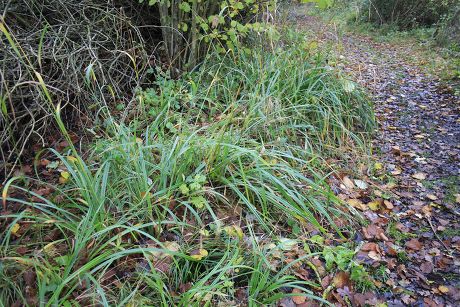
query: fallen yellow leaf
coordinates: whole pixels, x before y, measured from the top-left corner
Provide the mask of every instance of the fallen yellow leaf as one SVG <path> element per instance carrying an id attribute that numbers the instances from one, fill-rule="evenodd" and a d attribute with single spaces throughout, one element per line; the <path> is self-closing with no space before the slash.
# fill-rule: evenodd
<path id="1" fill-rule="evenodd" d="M 70 177 L 70 173 L 66 171 L 62 171 L 60 174 L 59 181 L 59 183 L 63 184 L 67 183 Z"/>
<path id="2" fill-rule="evenodd" d="M 368 209 L 368 207 L 364 204 L 363 204 L 361 200 L 357 199 L 350 199 L 346 201 L 351 206 L 360 210 L 364 211 Z"/>
<path id="3" fill-rule="evenodd" d="M 78 160 L 76 157 L 72 156 L 67 156 L 67 160 L 73 163 L 76 163 Z"/>
<path id="4" fill-rule="evenodd" d="M 20 230 L 20 225 L 17 223 L 16 223 L 12 226 L 11 231 L 11 233 L 16 236 L 20 236 L 18 234 L 19 228 Z"/>
<path id="5" fill-rule="evenodd" d="M 374 165 L 374 169 L 378 171 L 383 169 L 383 164 L 379 162 L 376 162 Z"/>
<path id="6" fill-rule="evenodd" d="M 180 246 L 177 242 L 173 241 L 168 241 L 164 242 L 164 247 L 168 250 L 172 252 L 178 252 L 180 250 Z"/>
<path id="7" fill-rule="evenodd" d="M 381 201 L 379 200 L 375 200 L 371 202 L 366 205 L 373 211 L 378 211 L 380 209 Z"/>
<path id="8" fill-rule="evenodd" d="M 208 251 L 204 249 L 198 249 L 191 252 L 190 255 L 193 259 L 199 261 L 208 256 Z"/>
<path id="9" fill-rule="evenodd" d="M 141 192 L 140 194 L 142 198 L 144 198 L 148 195 L 151 199 L 152 198 L 154 197 L 153 193 L 149 192 L 150 193 L 145 192 Z"/>
<path id="10" fill-rule="evenodd" d="M 43 252 L 49 256 L 54 256 L 57 250 L 55 246 L 58 242 L 56 241 L 52 241 L 54 242 L 49 243 L 43 247 Z"/>
<path id="11" fill-rule="evenodd" d="M 444 294 L 449 292 L 449 288 L 443 285 L 442 285 L 438 287 L 438 289 L 441 293 L 445 293 Z"/>
<path id="12" fill-rule="evenodd" d="M 232 226 L 227 226 L 223 229 L 229 236 L 241 239 L 243 238 L 243 232 L 241 228 L 239 226 L 235 225 L 230 225 Z"/>
<path id="13" fill-rule="evenodd" d="M 7 188 L 3 189 L 2 194 L 2 199 L 3 209 L 6 210 L 6 204 L 7 200 L 6 200 L 8 195 L 7 194 L 7 189 L 5 189 Z"/>

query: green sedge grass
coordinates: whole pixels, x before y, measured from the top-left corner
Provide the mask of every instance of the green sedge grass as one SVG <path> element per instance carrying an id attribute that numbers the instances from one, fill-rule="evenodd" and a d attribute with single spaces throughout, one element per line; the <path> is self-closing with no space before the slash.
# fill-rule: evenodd
<path id="1" fill-rule="evenodd" d="M 373 115 L 363 93 L 318 61 L 304 55 L 302 49 L 291 47 L 286 50 L 269 51 L 255 48 L 252 54 L 240 53 L 209 59 L 196 71 L 177 80 L 159 76 L 155 94 L 140 105 L 156 115 L 151 118 L 144 115 L 127 127 L 110 116 L 104 138 L 96 142 L 89 157 L 84 160 L 73 146 L 70 156 L 51 150 L 52 154 L 69 173 L 70 179 L 65 186 L 55 186 L 55 195 L 44 197 L 24 186 L 20 178 L 12 178 L 3 189 L 3 201 L 22 205 L 23 210 L 0 217 L 7 226 L 2 232 L 0 277 L 1 283 L 0 298 L 6 302 L 25 301 L 21 274 L 29 269 L 35 271 L 38 301 L 45 306 L 75 304 L 122 305 L 132 304 L 170 306 L 211 305 L 219 301 L 233 301 L 236 286 L 247 289 L 247 301 L 250 306 L 275 305 L 280 299 L 293 295 L 285 289 L 300 288 L 307 297 L 322 301 L 308 289 L 313 283 L 299 281 L 290 272 L 292 265 L 285 266 L 277 273 L 270 269 L 271 251 L 259 246 L 253 227 L 275 242 L 279 236 L 276 229 L 287 220 L 308 223 L 324 233 L 333 229 L 340 233 L 333 220 L 338 217 L 350 219 L 340 201 L 325 183 L 328 173 L 325 160 L 333 150 L 349 142 L 364 149 L 367 137 L 374 127 Z M 218 209 L 242 207 L 241 221 L 250 247 L 222 235 L 226 220 L 217 216 Z M 127 276 L 106 277 L 109 272 L 131 260 L 135 265 L 127 269 Z M 165 232 L 177 238 L 180 248 L 170 249 L 161 237 Z M 24 237 L 32 237 L 36 240 L 24 255 L 17 251 Z M 13 234 L 13 225 L 25 223 L 32 225 L 30 230 L 18 237 Z M 58 106 L 55 119 L 65 138 L 71 143 Z M 169 260 L 168 274 L 158 270 L 158 255 Z M 204 249 L 210 254 L 199 261 L 190 256 L 195 249 Z M 182 192 L 195 183 L 196 175 L 206 178 L 193 192 Z M 45 232 L 58 231 L 56 238 L 46 239 Z M 13 189 L 28 197 L 9 197 Z M 51 103 L 43 81 L 40 88 Z M 312 255 L 295 260 L 301 262 Z M 184 290 L 185 283 L 192 285 Z"/>

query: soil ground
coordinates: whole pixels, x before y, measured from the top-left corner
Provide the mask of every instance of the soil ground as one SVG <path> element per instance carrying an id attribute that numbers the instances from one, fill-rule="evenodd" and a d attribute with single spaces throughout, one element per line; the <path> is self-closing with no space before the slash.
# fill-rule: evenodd
<path id="1" fill-rule="evenodd" d="M 347 295 L 353 305 L 386 303 L 390 306 L 458 306 L 460 302 L 460 208 L 460 98 L 455 96 L 455 86 L 428 73 L 414 46 L 409 43 L 402 45 L 378 42 L 370 37 L 360 34 L 345 32 L 339 36 L 333 24 L 328 24 L 322 19 L 308 14 L 308 7 L 301 7 L 291 13 L 292 23 L 300 29 L 311 31 L 321 45 L 328 45 L 333 51 L 333 65 L 340 67 L 355 81 L 367 89 L 374 104 L 379 127 L 373 140 L 373 174 L 367 174 L 358 178 L 376 189 L 361 189 L 342 183 L 341 196 L 359 209 L 368 221 L 368 225 L 362 229 L 355 239 L 363 244 L 356 259 L 375 268 L 382 266 L 386 267 L 386 276 L 376 283 L 377 289 L 355 299 L 353 293 Z M 340 296 L 345 300 L 346 294 Z"/>

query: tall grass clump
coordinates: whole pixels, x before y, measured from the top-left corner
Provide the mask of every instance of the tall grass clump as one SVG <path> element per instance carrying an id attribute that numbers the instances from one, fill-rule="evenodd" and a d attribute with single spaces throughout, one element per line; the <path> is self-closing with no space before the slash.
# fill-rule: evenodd
<path id="1" fill-rule="evenodd" d="M 286 295 L 280 288 L 290 286 L 305 288 L 305 282 L 300 282 L 288 274 L 279 280 L 274 272 L 268 274 L 264 268 L 268 255 L 275 247 L 268 247 L 278 237 L 274 234 L 265 240 L 251 236 L 251 231 L 270 233 L 281 217 L 294 217 L 300 221 L 312 223 L 322 230 L 322 219 L 339 213 L 329 207 L 337 201 L 332 194 L 304 175 L 302 171 L 293 169 L 288 164 L 290 156 L 273 154 L 278 163 L 264 161 L 255 149 L 242 147 L 243 141 L 236 142 L 218 135 L 203 135 L 198 131 L 165 139 L 159 139 L 158 126 L 151 125 L 141 140 L 124 127 L 114 127 L 116 134 L 96 146 L 91 166 L 76 156 L 64 156 L 54 151 L 62 166 L 70 175 L 70 182 L 63 187 L 55 186 L 55 193 L 46 198 L 17 184 L 16 177 L 8 182 L 3 192 L 5 205 L 24 208 L 17 213 L 12 212 L 1 217 L 3 226 L 1 249 L 2 300 L 6 302 L 24 301 L 30 304 L 41 302 L 48 304 L 97 304 L 110 305 L 121 302 L 127 303 L 140 299 L 146 304 L 185 305 L 207 301 L 231 299 L 232 289 L 238 285 L 258 288 L 250 291 L 247 298 L 255 306 L 274 301 L 271 292 L 279 299 Z M 243 206 L 242 215 L 231 222 L 230 215 L 222 217 L 222 210 L 228 212 Z M 264 274 L 266 285 L 252 284 L 253 274 Z M 35 289 L 35 283 L 38 289 L 29 293 L 19 290 L 29 287 Z M 296 163 L 308 165 L 307 160 Z M 242 239 L 247 236 L 249 241 L 245 243 Z M 263 246 L 265 251 L 255 251 Z M 27 244 L 33 238 L 34 244 Z"/>
<path id="2" fill-rule="evenodd" d="M 191 125 L 203 126 L 214 122 L 222 130 L 239 130 L 241 134 L 269 144 L 274 142 L 300 146 L 304 152 L 319 152 L 324 149 L 337 147 L 350 141 L 363 145 L 375 126 L 372 107 L 368 102 L 365 93 L 360 90 L 358 86 L 327 65 L 323 56 L 309 49 L 309 45 L 300 37 L 286 35 L 282 41 L 278 41 L 275 46 L 255 47 L 249 52 L 245 50 L 230 52 L 223 56 L 216 54 L 210 55 L 197 70 L 184 75 L 182 79 L 173 80 L 166 74 L 160 74 L 156 80 L 157 89 L 145 89 L 138 92 L 137 100 L 142 107 L 138 114 L 147 113 L 164 122 L 166 131 L 175 131 Z M 136 123 L 140 125 L 143 119 L 140 114 Z"/>
<path id="3" fill-rule="evenodd" d="M 0 258 L 0 301 L 12 304 L 47 305 L 138 305 L 171 306 L 231 305 L 274 306 L 282 299 L 293 295 L 293 289 L 301 290 L 298 295 L 325 302 L 311 291 L 319 287 L 318 281 L 306 281 L 296 276 L 296 270 L 312 268 L 311 257 L 320 257 L 304 246 L 312 233 L 344 237 L 343 226 L 336 222 L 342 219 L 353 222 L 353 212 L 340 202 L 325 182 L 331 170 L 325 160 L 347 146 L 365 147 L 366 139 L 374 127 L 373 115 L 364 94 L 355 85 L 335 72 L 303 42 L 291 40 L 287 34 L 284 39 L 248 49 L 229 51 L 226 55 L 212 54 L 194 70 L 175 80 L 159 68 L 152 87 L 137 88 L 128 109 L 121 116 L 131 119 L 127 125 L 113 117 L 107 117 L 105 129 L 83 157 L 73 146 L 66 152 L 51 151 L 46 158 L 55 161 L 60 183 L 45 183 L 39 178 L 14 177 L 5 184 L 2 195 L 4 213 L 0 218 L 1 227 Z M 59 108 L 55 118 L 65 137 L 69 139 Z M 36 166 L 37 175 L 44 173 Z"/>

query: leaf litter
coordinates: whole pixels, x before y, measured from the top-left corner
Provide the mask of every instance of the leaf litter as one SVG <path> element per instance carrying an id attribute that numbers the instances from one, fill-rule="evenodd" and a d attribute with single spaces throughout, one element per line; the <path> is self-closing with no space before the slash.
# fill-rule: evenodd
<path id="1" fill-rule="evenodd" d="M 412 51 L 404 47 L 375 42 L 368 38 L 346 33 L 342 43 L 347 51 L 338 65 L 373 93 L 376 104 L 376 113 L 381 125 L 374 146 L 382 152 L 374 157 L 376 161 L 367 171 L 352 175 L 348 169 L 336 182 L 332 181 L 331 186 L 348 205 L 358 210 L 365 220 L 365 225 L 349 239 L 339 239 L 312 231 L 308 238 L 301 234 L 297 240 L 282 238 L 277 242 L 259 242 L 273 250 L 271 263 L 275 271 L 284 263 L 293 263 L 293 274 L 299 279 L 312 283 L 312 291 L 338 306 L 401 306 L 405 305 L 454 306 L 460 301 L 460 224 L 459 219 L 460 192 L 453 187 L 458 186 L 460 153 L 459 100 L 452 93 L 451 87 L 432 76 L 424 74 L 422 70 L 401 60 L 401 55 Z M 57 162 L 44 159 L 39 162 L 41 176 L 64 185 L 71 175 Z M 294 288 L 289 290 L 292 296 L 281 300 L 279 306 L 320 306 L 306 296 L 303 290 Z M 103 278 L 113 283 L 115 274 L 125 275 L 143 263 L 132 257 L 121 260 L 117 267 L 107 272 Z M 152 254 L 154 267 L 166 275 L 172 262 L 171 254 Z M 36 295 L 33 288 L 35 275 L 30 270 L 23 273 L 30 292 L 26 294 L 30 305 L 36 305 Z M 242 228 L 234 223 L 222 229 L 230 237 L 243 240 L 245 236 Z M 322 254 L 303 262 L 293 262 L 308 253 L 311 246 L 319 246 L 325 249 Z M 200 248 L 188 252 L 196 262 L 205 261 L 209 254 L 208 250 Z M 168 251 L 177 252 L 181 248 L 175 240 L 164 239 L 163 244 Z M 308 25 L 327 33 L 319 20 L 306 15 Z M 15 236 L 21 236 L 28 224 L 14 224 L 10 232 Z M 45 197 L 53 193 L 51 187 L 36 187 L 35 194 Z M 357 249 L 340 248 L 346 241 L 353 241 Z M 184 284 L 179 287 L 183 293 L 190 288 L 191 284 Z M 372 273 L 369 277 L 359 269 L 365 266 Z M 144 242 L 149 247 L 160 247 L 156 242 Z M 22 172 L 31 173 L 33 167 L 27 166 Z M 360 284 L 359 279 L 369 280 L 371 284 Z M 79 262 L 84 263 L 84 254 Z M 242 291 L 237 289 L 237 298 Z M 56 247 L 49 246 L 49 252 Z M 233 215 L 225 212 L 226 217 Z"/>
<path id="2" fill-rule="evenodd" d="M 309 25 L 318 41 L 325 45 L 339 45 L 336 65 L 357 82 L 368 89 L 375 103 L 375 110 L 379 125 L 373 144 L 375 164 L 366 171 L 350 176 L 351 170 L 344 170 L 348 175 L 338 180 L 330 180 L 331 187 L 344 202 L 362 214 L 366 224 L 353 238 L 359 250 L 353 258 L 371 271 L 375 288 L 361 291 L 338 282 L 339 287 L 325 297 L 339 305 L 370 306 L 458 306 L 460 299 L 460 174 L 460 98 L 456 96 L 454 88 L 460 85 L 447 82 L 427 73 L 422 66 L 416 64 L 418 55 L 411 44 L 401 45 L 377 42 L 369 37 L 352 33 L 345 33 L 338 43 L 336 33 L 331 32 L 332 27 L 315 16 L 297 16 L 298 26 Z"/>

